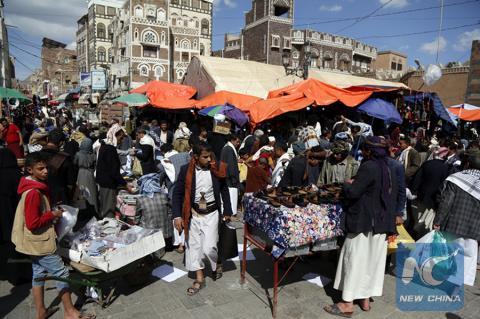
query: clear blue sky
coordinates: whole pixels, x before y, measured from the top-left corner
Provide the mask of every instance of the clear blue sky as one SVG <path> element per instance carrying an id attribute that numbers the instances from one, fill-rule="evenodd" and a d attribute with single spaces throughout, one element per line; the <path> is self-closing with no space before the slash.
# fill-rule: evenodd
<path id="1" fill-rule="evenodd" d="M 406 36 L 401 34 L 417 33 L 439 29 L 440 8 L 425 10 L 418 9 L 440 6 L 441 0 L 297 0 L 295 10 L 295 25 L 300 28 L 309 28 L 355 38 L 375 46 L 380 50 L 396 50 L 407 54 L 411 66 L 414 59 L 419 59 L 424 64 L 435 63 L 438 32 Z M 5 12 L 7 23 L 18 27 L 9 29 L 11 45 L 10 51 L 24 66 L 17 62 L 17 77 L 23 79 L 34 69 L 39 67 L 40 59 L 30 54 L 40 55 L 41 40 L 43 36 L 70 44 L 75 42 L 76 20 L 86 12 L 86 0 L 13 0 L 6 2 Z M 471 39 L 480 39 L 480 1 L 468 0 L 445 0 L 443 28 L 456 28 L 443 31 L 440 40 L 439 62 L 444 64 L 450 61 L 465 61 L 470 57 Z M 251 0 L 215 0 L 213 27 L 213 49 L 220 49 L 223 45 L 223 33 L 228 32 L 237 33 L 244 25 L 244 13 L 251 8 Z M 365 17 L 375 11 L 374 16 L 363 19 L 346 20 L 344 19 Z M 394 14 L 406 10 L 410 12 Z M 347 27 L 356 21 L 352 27 Z M 333 22 L 332 20 L 345 20 Z M 398 35 L 394 37 L 383 36 Z"/>

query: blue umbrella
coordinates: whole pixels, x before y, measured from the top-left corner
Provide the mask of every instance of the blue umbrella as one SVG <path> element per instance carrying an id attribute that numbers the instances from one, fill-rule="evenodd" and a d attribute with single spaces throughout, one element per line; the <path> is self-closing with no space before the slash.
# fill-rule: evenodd
<path id="1" fill-rule="evenodd" d="M 358 107 L 358 111 L 365 113 L 370 116 L 376 118 L 381 119 L 388 123 L 394 122 L 400 124 L 403 122 L 401 117 L 395 106 L 391 103 L 379 98 L 370 98 L 365 102 Z"/>
<path id="2" fill-rule="evenodd" d="M 213 117 L 218 114 L 221 114 L 235 123 L 241 127 L 248 123 L 249 119 L 247 115 L 240 110 L 234 106 L 227 103 L 227 104 L 215 106 L 211 106 L 203 109 L 198 113 L 201 115 Z"/>

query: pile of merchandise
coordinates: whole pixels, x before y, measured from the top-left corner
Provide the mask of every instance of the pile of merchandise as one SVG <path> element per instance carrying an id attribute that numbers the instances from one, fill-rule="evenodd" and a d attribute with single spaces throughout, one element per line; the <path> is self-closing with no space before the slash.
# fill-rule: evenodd
<path id="1" fill-rule="evenodd" d="M 284 207 L 293 208 L 296 206 L 305 207 L 309 204 L 338 204 L 341 200 L 342 185 L 337 184 L 333 184 L 329 185 L 324 185 L 319 188 L 313 185 L 308 187 L 291 187 L 271 189 L 267 191 L 255 192 L 254 197 L 267 201 L 271 205 L 275 207 L 286 206 Z"/>
<path id="2" fill-rule="evenodd" d="M 92 257 L 98 257 L 116 249 L 124 247 L 133 243 L 158 231 L 154 229 L 147 229 L 137 226 L 132 226 L 118 220 L 110 218 L 106 218 L 102 220 L 98 221 L 93 217 L 81 230 L 72 234 L 66 236 L 61 243 L 62 247 L 81 252 Z"/>

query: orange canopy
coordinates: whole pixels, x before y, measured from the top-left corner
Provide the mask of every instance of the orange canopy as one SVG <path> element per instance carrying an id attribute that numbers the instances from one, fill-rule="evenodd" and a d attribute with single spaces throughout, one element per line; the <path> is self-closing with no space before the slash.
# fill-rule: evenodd
<path id="1" fill-rule="evenodd" d="M 197 108 L 201 109 L 212 106 L 223 105 L 227 103 L 234 106 L 244 112 L 249 112 L 250 108 L 253 104 L 262 99 L 254 96 L 226 91 L 222 90 L 214 93 L 202 99 L 195 104 Z"/>
<path id="2" fill-rule="evenodd" d="M 151 81 L 137 88 L 130 91 L 130 93 L 136 93 L 145 94 L 149 98 L 150 104 L 158 108 L 177 109 L 184 109 L 193 107 L 197 100 L 190 99 L 195 95 L 197 91 L 194 87 L 178 84 L 154 80 L 156 81 Z"/>
<path id="3" fill-rule="evenodd" d="M 290 95 L 277 97 L 264 100 L 260 100 L 250 107 L 249 112 L 251 122 L 256 125 L 266 120 L 276 117 L 285 113 L 300 110 L 312 104 L 313 104 L 314 100 L 310 98 L 306 97 L 299 93 L 295 93 Z"/>
<path id="4" fill-rule="evenodd" d="M 320 106 L 324 106 L 332 104 L 338 101 L 350 107 L 354 107 L 360 104 L 371 96 L 373 92 L 372 90 L 356 92 L 354 92 L 339 88 L 322 82 L 315 79 L 308 79 L 280 89 L 274 90 L 269 92 L 268 98 L 273 98 L 287 95 L 300 94 L 314 101 L 314 104 Z"/>
<path id="5" fill-rule="evenodd" d="M 449 109 L 447 110 L 456 115 L 461 119 L 465 121 L 469 121 L 471 122 L 476 121 L 480 121 L 480 109 L 476 110 L 470 110 L 459 108 L 447 108 Z"/>
<path id="6" fill-rule="evenodd" d="M 352 87 L 343 88 L 346 90 L 352 92 L 365 92 L 372 91 L 377 93 L 380 92 L 387 92 L 398 91 L 401 89 L 399 88 L 383 88 L 367 86 L 350 86 Z"/>

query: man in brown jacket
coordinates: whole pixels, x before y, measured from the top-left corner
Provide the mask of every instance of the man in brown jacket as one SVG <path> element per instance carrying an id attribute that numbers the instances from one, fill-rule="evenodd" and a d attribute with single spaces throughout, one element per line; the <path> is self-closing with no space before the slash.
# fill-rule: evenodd
<path id="1" fill-rule="evenodd" d="M 404 166 L 405 170 L 405 174 L 408 186 L 410 181 L 413 177 L 419 168 L 421 164 L 421 159 L 420 155 L 411 145 L 411 139 L 407 136 L 400 136 L 400 140 L 399 144 L 402 151 L 398 159 Z"/>

